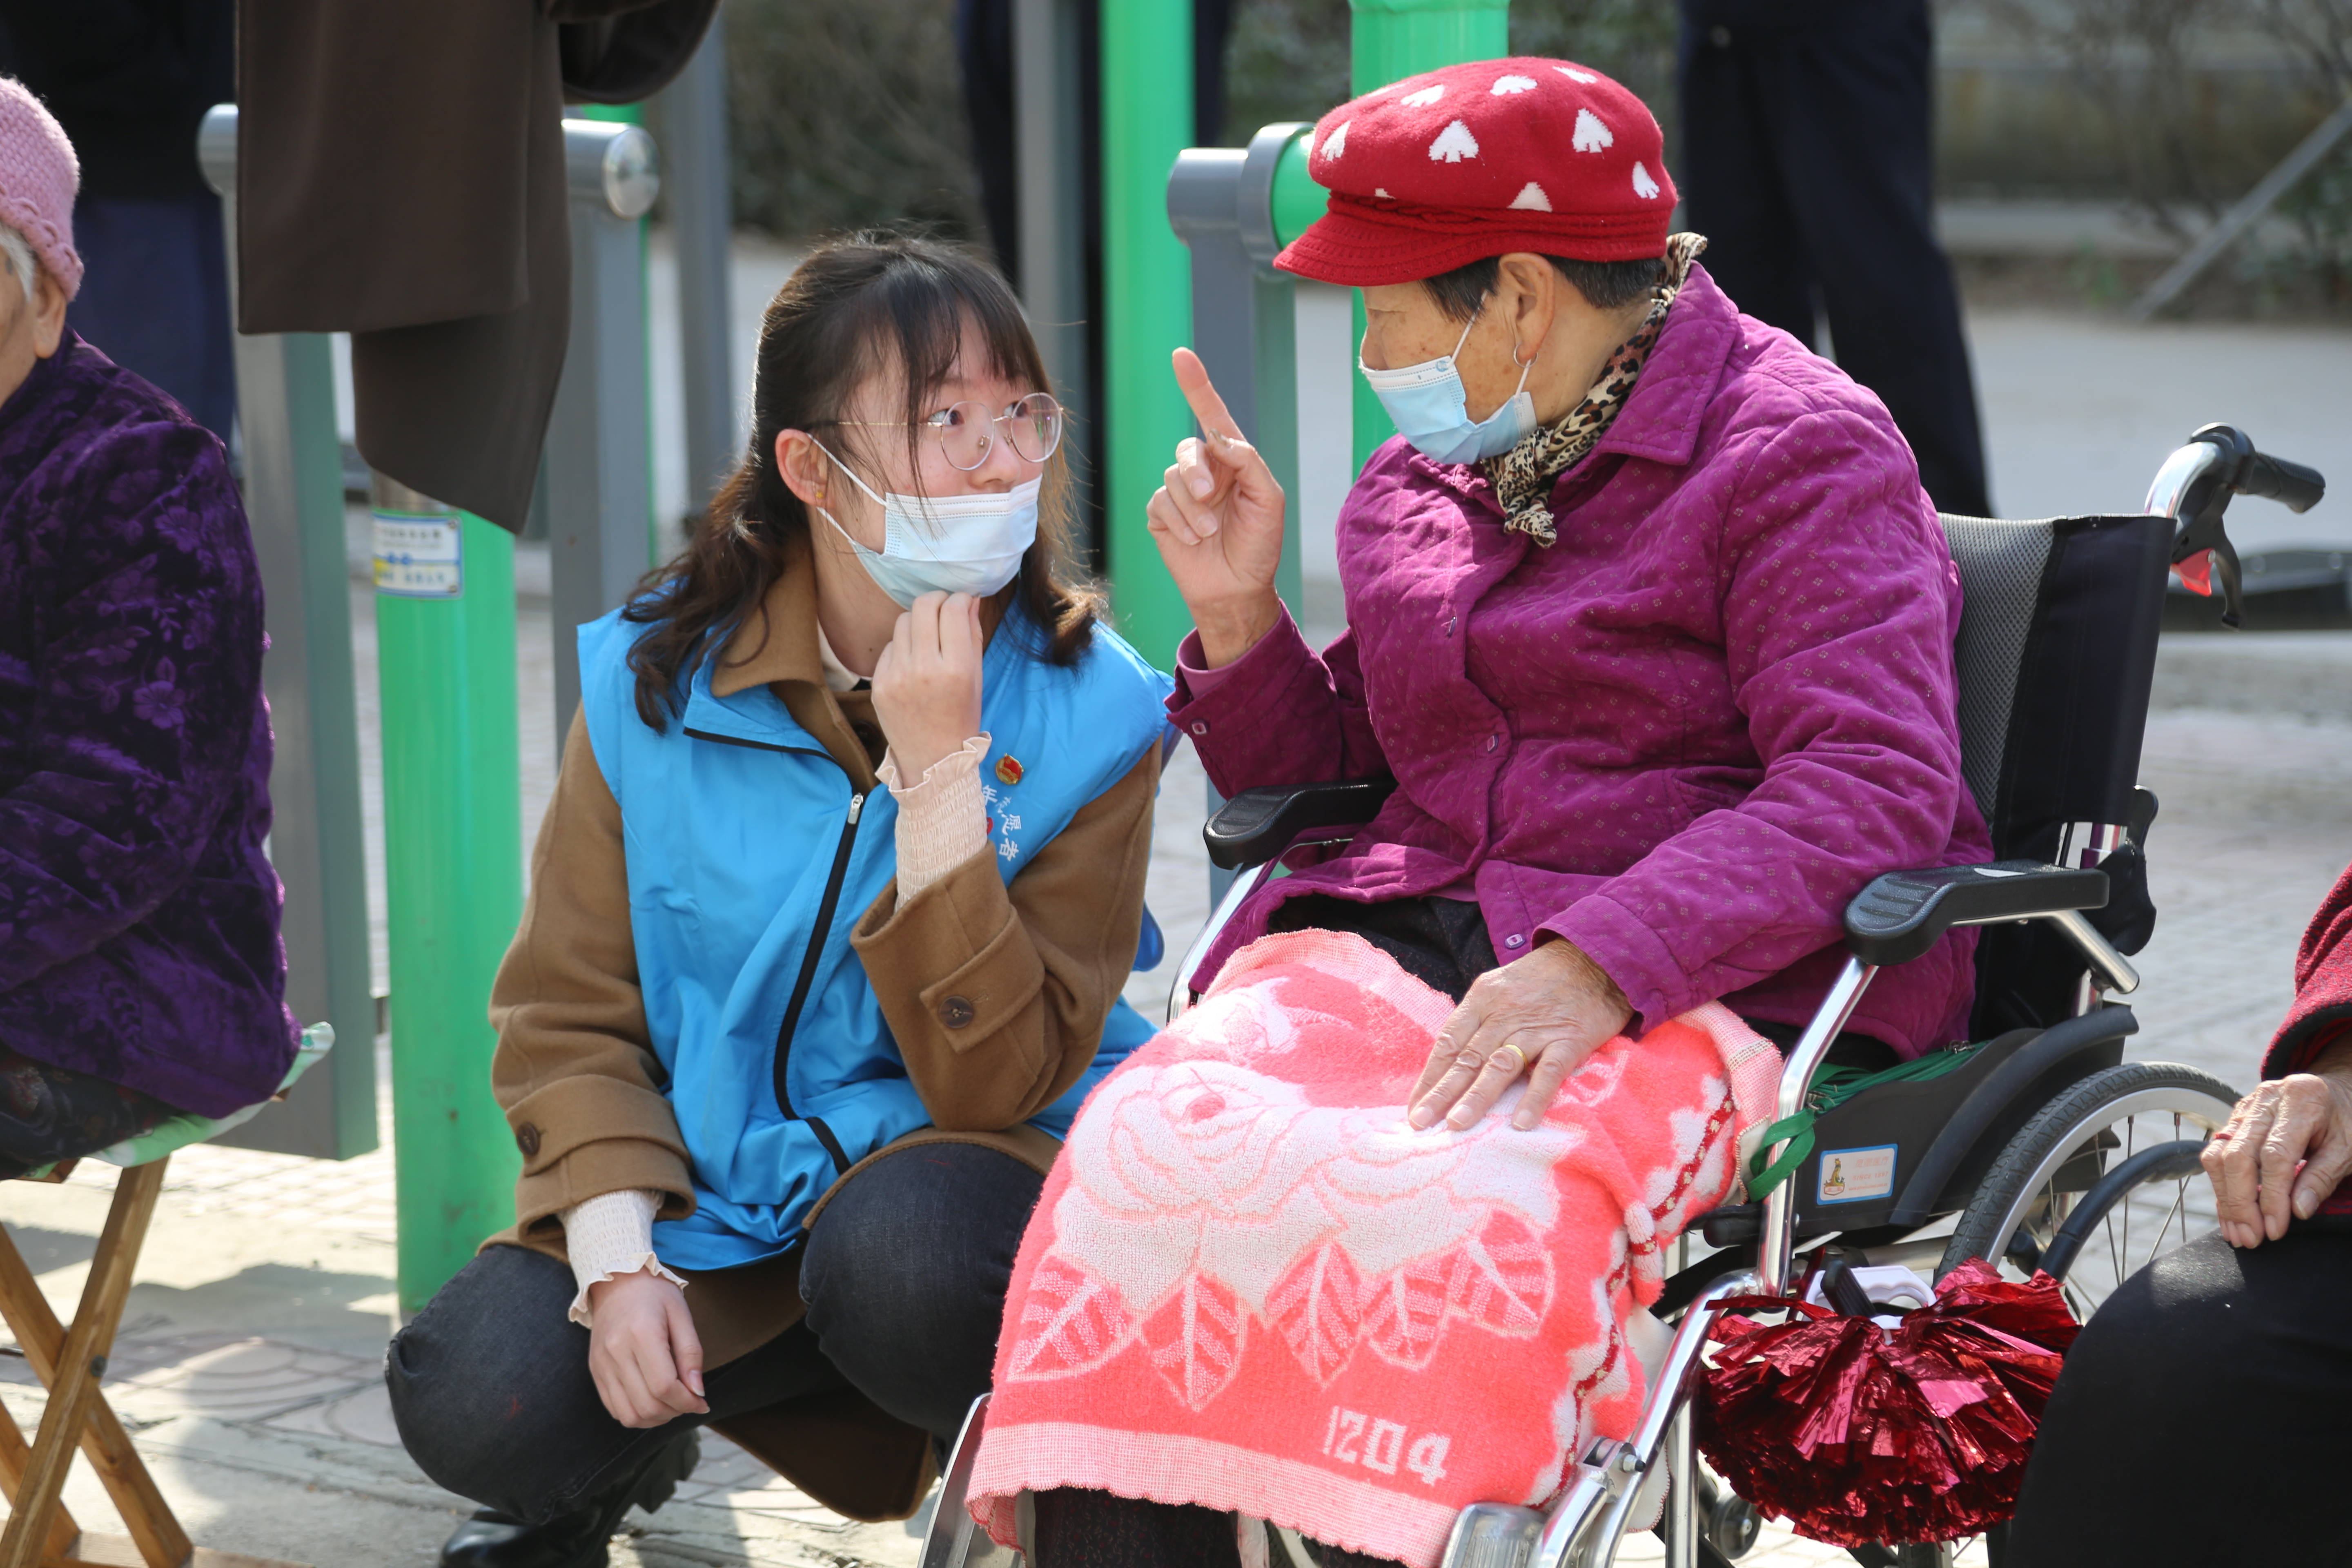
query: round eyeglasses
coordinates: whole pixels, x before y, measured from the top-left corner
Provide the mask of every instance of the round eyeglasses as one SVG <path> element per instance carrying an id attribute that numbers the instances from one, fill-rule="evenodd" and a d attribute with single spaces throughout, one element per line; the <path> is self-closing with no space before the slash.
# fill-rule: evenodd
<path id="1" fill-rule="evenodd" d="M 1064 409 L 1051 394 L 1033 393 L 992 415 L 980 400 L 962 400 L 931 415 L 919 425 L 932 433 L 948 462 L 961 472 L 982 468 L 994 449 L 999 426 L 1015 454 L 1031 464 L 1044 464 L 1057 449 L 1064 425 Z M 903 428 L 906 422 L 841 420 L 841 425 Z"/>

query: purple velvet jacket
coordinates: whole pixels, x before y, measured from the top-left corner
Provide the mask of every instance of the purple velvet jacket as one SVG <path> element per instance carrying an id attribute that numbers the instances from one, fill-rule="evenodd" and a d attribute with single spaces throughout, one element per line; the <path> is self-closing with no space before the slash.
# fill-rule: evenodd
<path id="1" fill-rule="evenodd" d="M 260 679 L 265 640 L 260 576 L 222 445 L 160 392 L 70 333 L 0 407 L 0 1043 L 40 1061 L 97 1075 L 195 1112 L 215 1116 L 267 1098 L 277 1089 L 296 1049 L 296 1026 L 284 1007 L 279 885 L 265 853 L 272 742 Z"/>
<path id="2" fill-rule="evenodd" d="M 1551 498 L 1559 542 L 1548 549 L 1507 530 L 1489 485 L 1475 468 L 1429 462 L 1399 438 L 1378 449 L 1353 489 L 1337 524 L 1349 631 L 1318 656 L 1287 620 L 1200 692 L 1181 678 L 1169 706 L 1221 790 L 1392 773 L 1400 788 L 1345 852 L 1268 885 L 1239 914 L 1197 984 L 1287 898 L 1314 891 L 1367 902 L 1423 895 L 1470 880 L 1501 959 L 1522 957 L 1549 932 L 1574 942 L 1619 984 L 1644 1027 L 1717 998 L 1750 1018 L 1795 1023 L 1810 1017 L 1842 961 L 1842 908 L 1876 873 L 1990 858 L 1987 832 L 1959 774 L 1953 647 L 1961 605 L 1958 576 L 1910 452 L 1878 400 L 1785 334 L 1746 317 L 1695 267 L 1626 405 L 1592 452 L 1560 478 Z M 1877 978 L 1851 1026 L 1913 1055 L 1964 1037 L 1973 985 L 1972 931 Z M 1180 663 L 1200 667 L 1198 641 L 1187 641 Z"/>

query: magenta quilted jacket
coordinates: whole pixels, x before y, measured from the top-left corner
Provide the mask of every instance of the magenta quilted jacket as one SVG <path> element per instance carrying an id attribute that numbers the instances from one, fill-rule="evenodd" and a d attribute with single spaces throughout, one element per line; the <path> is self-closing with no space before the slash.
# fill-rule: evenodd
<path id="1" fill-rule="evenodd" d="M 1785 334 L 1746 317 L 1696 267 L 1627 405 L 1594 450 L 1557 482 L 1554 547 L 1507 531 L 1491 487 L 1475 468 L 1433 463 L 1394 439 L 1374 453 L 1337 525 L 1349 631 L 1318 656 L 1286 620 L 1205 690 L 1180 679 L 1169 707 L 1220 790 L 1392 773 L 1400 788 L 1347 851 L 1269 885 L 1239 914 L 1197 984 L 1286 898 L 1314 891 L 1370 903 L 1474 883 L 1497 952 L 1507 963 L 1552 932 L 1588 953 L 1630 997 L 1640 1027 L 1717 998 L 1750 1018 L 1795 1023 L 1809 1018 L 1841 962 L 1840 917 L 1845 902 L 1876 873 L 1990 858 L 1988 834 L 1960 779 L 1952 648 L 1961 605 L 1958 576 L 1910 452 L 1877 398 Z M 1958 933 L 1916 963 L 1881 973 L 1852 1025 L 1911 1055 L 1964 1037 L 1973 982 L 1973 933 Z"/>

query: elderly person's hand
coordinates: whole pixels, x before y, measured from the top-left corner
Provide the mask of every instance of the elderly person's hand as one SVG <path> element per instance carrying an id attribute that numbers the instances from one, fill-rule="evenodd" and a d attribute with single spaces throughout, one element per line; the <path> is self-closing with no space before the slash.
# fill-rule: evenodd
<path id="1" fill-rule="evenodd" d="M 1513 1114 L 1513 1127 L 1526 1131 L 1538 1125 L 1569 1076 L 1628 1023 L 1632 1010 L 1623 994 L 1584 953 L 1569 942 L 1554 939 L 1521 959 L 1480 975 L 1441 1031 L 1408 1104 L 1410 1123 L 1419 1130 L 1433 1126 L 1442 1117 L 1454 1131 L 1474 1126 L 1509 1085 L 1525 1075 L 1529 1082 Z"/>
<path id="2" fill-rule="evenodd" d="M 2228 1124 L 2208 1142 L 2201 1159 L 2216 1195 L 2221 1234 L 2231 1245 L 2248 1248 L 2284 1237 L 2293 1218 L 2309 1218 L 2352 1169 L 2352 1037 L 2328 1047 L 2305 1071 L 2261 1084 L 2237 1104 Z"/>
<path id="3" fill-rule="evenodd" d="M 1234 660 L 1280 621 L 1281 608 L 1275 584 L 1283 541 L 1284 492 L 1261 455 L 1248 443 L 1193 351 L 1180 347 L 1172 357 L 1175 375 L 1206 437 L 1179 442 L 1175 460 L 1147 508 L 1148 526 L 1199 630 L 1202 654 L 1213 669 Z"/>

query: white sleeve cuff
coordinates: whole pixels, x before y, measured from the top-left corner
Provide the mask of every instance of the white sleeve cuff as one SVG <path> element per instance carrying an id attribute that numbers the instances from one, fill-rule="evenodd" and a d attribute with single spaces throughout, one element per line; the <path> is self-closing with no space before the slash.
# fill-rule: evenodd
<path id="1" fill-rule="evenodd" d="M 992 740 L 985 731 L 930 766 L 914 785 L 902 788 L 896 755 L 887 756 L 877 774 L 890 789 L 898 810 L 896 832 L 898 897 L 902 903 L 943 878 L 986 846 L 988 836 L 987 813 L 977 770 Z"/>
<path id="2" fill-rule="evenodd" d="M 654 1190 L 632 1189 L 601 1194 L 561 1212 L 568 1255 L 578 1289 L 568 1313 L 569 1320 L 584 1327 L 593 1327 L 589 1296 L 590 1287 L 618 1276 L 646 1270 L 685 1289 L 687 1281 L 660 1265 L 652 1247 L 651 1228 L 663 1196 Z"/>

